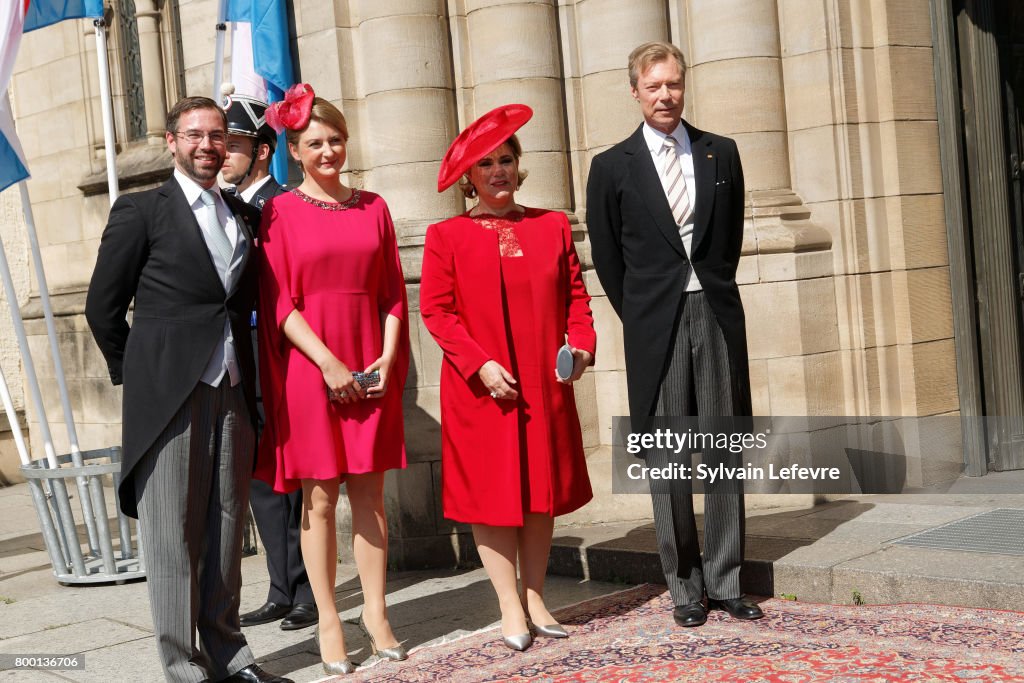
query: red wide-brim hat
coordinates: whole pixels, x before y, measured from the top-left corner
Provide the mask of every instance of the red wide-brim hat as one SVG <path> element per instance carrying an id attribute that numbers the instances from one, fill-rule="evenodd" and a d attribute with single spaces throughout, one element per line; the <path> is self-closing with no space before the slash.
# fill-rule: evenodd
<path id="1" fill-rule="evenodd" d="M 533 110 L 524 104 L 508 104 L 496 108 L 479 117 L 463 130 L 452 143 L 444 156 L 439 170 L 437 188 L 440 193 L 452 185 L 478 161 L 505 142 L 521 127 L 532 118 Z"/>

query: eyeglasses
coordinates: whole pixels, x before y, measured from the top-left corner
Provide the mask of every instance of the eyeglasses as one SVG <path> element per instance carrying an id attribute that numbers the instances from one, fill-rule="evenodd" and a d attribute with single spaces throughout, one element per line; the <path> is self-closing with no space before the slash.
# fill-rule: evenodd
<path id="1" fill-rule="evenodd" d="M 206 132 L 195 130 L 189 130 L 184 132 L 174 132 L 175 136 L 186 140 L 193 145 L 199 145 L 203 140 L 208 138 L 211 144 L 218 146 L 222 146 L 226 144 L 226 133 L 219 131 L 212 131 Z"/>

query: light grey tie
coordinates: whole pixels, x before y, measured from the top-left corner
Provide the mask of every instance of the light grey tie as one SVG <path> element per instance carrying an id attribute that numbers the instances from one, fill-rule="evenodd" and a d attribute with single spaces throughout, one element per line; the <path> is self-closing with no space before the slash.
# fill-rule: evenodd
<path id="1" fill-rule="evenodd" d="M 205 207 L 205 226 L 215 248 L 221 257 L 225 265 L 225 269 L 230 268 L 234 247 L 229 239 L 217 213 L 214 195 L 211 190 L 203 190 L 200 196 L 201 200 Z"/>
<path id="2" fill-rule="evenodd" d="M 677 142 L 672 136 L 667 136 L 662 149 L 667 158 L 663 166 L 663 172 L 665 180 L 666 195 L 674 218 L 678 226 L 684 225 L 691 211 L 691 202 L 676 150 Z"/>

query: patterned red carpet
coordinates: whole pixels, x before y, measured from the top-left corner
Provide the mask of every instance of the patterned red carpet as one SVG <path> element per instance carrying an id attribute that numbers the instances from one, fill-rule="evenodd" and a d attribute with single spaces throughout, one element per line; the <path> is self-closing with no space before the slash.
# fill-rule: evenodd
<path id="1" fill-rule="evenodd" d="M 412 683 L 439 681 L 474 683 L 507 681 L 654 683 L 673 681 L 708 681 L 801 683 L 815 681 L 846 682 L 941 681 L 973 682 L 1024 681 L 1024 613 L 919 605 L 873 606 L 852 607 L 809 604 L 772 599 L 762 603 L 767 618 L 754 622 L 741 622 L 714 611 L 705 626 L 695 629 L 677 628 L 670 619 L 671 601 L 664 588 L 645 585 L 566 608 L 557 615 L 570 633 L 568 640 L 538 639 L 526 653 L 514 653 L 499 642 L 497 630 L 478 633 L 451 643 L 414 650 L 406 663 L 384 662 L 337 680 Z"/>

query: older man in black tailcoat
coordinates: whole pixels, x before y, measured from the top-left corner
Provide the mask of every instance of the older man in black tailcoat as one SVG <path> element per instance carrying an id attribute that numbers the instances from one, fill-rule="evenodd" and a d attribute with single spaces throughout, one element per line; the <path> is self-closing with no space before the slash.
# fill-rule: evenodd
<path id="1" fill-rule="evenodd" d="M 628 60 L 631 91 L 641 108 L 645 122 L 627 139 L 593 158 L 587 189 L 587 221 L 596 271 L 607 295 L 623 324 L 630 412 L 634 431 L 646 430 L 651 416 L 749 417 L 751 409 L 744 313 L 735 278 L 743 241 L 744 181 L 735 141 L 698 129 L 682 119 L 685 65 L 680 49 L 668 43 L 647 43 L 635 49 Z M 721 608 L 738 619 L 762 618 L 760 607 L 743 597 L 740 581 L 744 542 L 744 509 L 742 482 L 723 482 L 705 486 L 705 545 L 701 558 L 689 482 L 675 481 L 665 491 L 652 484 L 655 527 L 663 569 L 675 606 L 673 617 L 681 626 L 698 626 L 706 622 L 705 593 L 709 608 Z M 668 452 L 654 449 L 645 455 L 650 466 L 667 465 Z"/>

